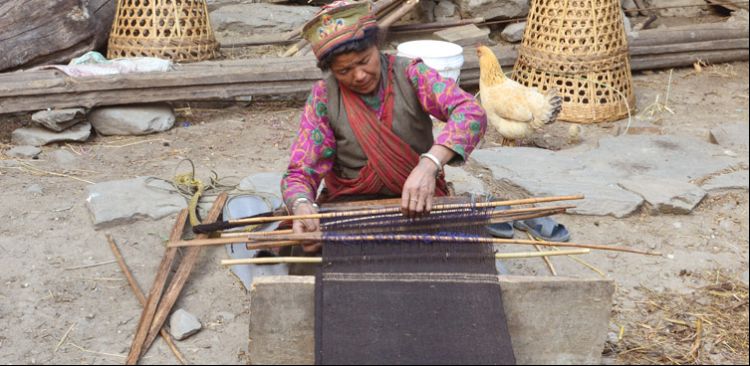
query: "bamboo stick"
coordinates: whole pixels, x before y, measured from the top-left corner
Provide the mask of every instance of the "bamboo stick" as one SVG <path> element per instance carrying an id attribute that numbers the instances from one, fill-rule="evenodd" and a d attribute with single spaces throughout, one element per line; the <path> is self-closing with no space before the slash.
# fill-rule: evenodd
<path id="1" fill-rule="evenodd" d="M 281 230 L 269 232 L 252 232 L 232 233 L 229 235 L 222 234 L 221 238 L 207 239 L 181 240 L 168 243 L 168 247 L 180 247 L 203 246 L 219 245 L 239 243 L 245 243 L 260 238 L 275 237 L 285 235 L 292 234 L 294 230 Z M 564 213 L 566 209 L 571 208 L 576 206 L 562 206 L 526 208 L 513 210 L 496 211 L 491 213 L 491 219 L 487 222 L 474 223 L 474 225 L 479 225 L 503 223 L 518 220 L 523 220 L 547 216 Z M 410 225 L 408 226 L 388 228 L 390 230 L 413 230 L 428 229 L 436 225 L 433 223 L 427 223 L 423 225 Z M 450 227 L 471 225 L 472 223 L 462 222 L 458 217 L 456 221 L 446 224 L 440 224 L 441 227 Z M 280 242 L 270 246 L 267 244 L 257 247 L 251 247 L 248 244 L 248 249 L 264 249 L 285 246 Z M 385 228 L 379 227 L 369 227 L 370 230 L 382 230 Z M 300 244 L 296 241 L 283 241 L 283 243 L 291 242 L 291 245 Z M 415 221 L 414 224 L 419 224 L 419 221 Z M 472 216 L 468 219 L 474 219 Z"/>
<path id="2" fill-rule="evenodd" d="M 222 266 L 257 264 L 301 263 L 322 263 L 322 257 L 264 257 L 262 258 L 230 259 L 221 261 Z M 537 252 L 498 253 L 494 255 L 495 259 L 516 259 L 542 257 L 556 256 L 577 255 L 590 253 L 590 249 L 578 249 L 574 250 L 564 250 Z"/>
<path id="3" fill-rule="evenodd" d="M 131 289 L 141 306 L 145 306 L 147 304 L 147 300 L 124 260 L 120 251 L 111 235 L 106 235 L 111 249 L 122 272 L 125 276 L 128 283 Z M 184 365 L 189 364 L 176 346 L 172 337 L 164 328 L 160 329 L 160 334 L 172 352 L 180 363 Z"/>
<path id="4" fill-rule="evenodd" d="M 657 256 L 661 256 L 661 253 L 643 251 L 624 247 L 590 244 L 583 244 L 564 242 L 556 242 L 516 239 L 489 238 L 472 236 L 468 237 L 441 235 L 409 234 L 402 234 L 352 235 L 332 236 L 324 237 L 323 232 L 311 232 L 309 233 L 281 235 L 274 238 L 278 240 L 294 240 L 312 242 L 325 240 L 330 241 L 412 241 L 435 242 L 473 243 L 478 244 L 508 244 L 553 246 L 583 248 L 600 250 L 615 251 Z M 257 238 L 258 241 L 269 240 L 269 238 Z"/>
<path id="5" fill-rule="evenodd" d="M 217 231 L 233 227 L 277 221 L 293 220 L 316 219 L 349 217 L 367 215 L 375 215 L 401 212 L 401 206 L 372 210 L 350 211 L 323 213 L 302 215 L 292 215 L 263 217 L 235 220 L 231 220 L 196 226 L 193 231 L 199 233 L 203 233 Z M 584 199 L 583 195 L 572 195 L 570 196 L 561 196 L 532 198 L 513 200 L 475 203 L 473 204 L 451 204 L 435 205 L 432 211 L 436 211 L 467 208 L 484 208 L 502 206 L 510 206 L 551 202 Z"/>
<path id="6" fill-rule="evenodd" d="M 387 30 L 390 26 L 401 18 L 413 9 L 419 2 L 419 0 L 406 0 L 394 11 L 383 18 L 378 24 L 383 30 Z"/>

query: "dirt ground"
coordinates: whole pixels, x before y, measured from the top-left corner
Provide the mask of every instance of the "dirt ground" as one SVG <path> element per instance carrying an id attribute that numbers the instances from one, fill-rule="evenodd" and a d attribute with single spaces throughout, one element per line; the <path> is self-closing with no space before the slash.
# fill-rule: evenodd
<path id="1" fill-rule="evenodd" d="M 164 251 L 164 242 L 174 221 L 175 215 L 157 221 L 147 220 L 95 231 L 85 205 L 87 183 L 144 176 L 171 178 L 183 158 L 193 159 L 200 178 L 207 179 L 211 170 L 232 183 L 252 173 L 283 171 L 288 160 L 288 147 L 296 132 L 300 102 L 253 102 L 246 106 L 181 105 L 176 126 L 166 133 L 132 138 L 93 136 L 88 142 L 45 146 L 39 160 L 23 161 L 21 166 L 8 163 L 9 157 L 1 155 L 0 229 L 0 363 L 67 364 L 122 363 L 131 343 L 141 309 L 118 268 L 105 237 L 109 233 L 117 241 L 128 264 L 144 291 L 148 291 Z M 578 277 L 607 277 L 617 284 L 607 355 L 609 362 L 639 362 L 619 355 L 626 350 L 658 354 L 665 345 L 637 343 L 648 339 L 643 331 L 663 315 L 643 308 L 657 294 L 672 296 L 698 296 L 700 287 L 715 284 L 717 270 L 735 283 L 748 269 L 748 191 L 713 193 L 691 214 L 651 216 L 644 213 L 621 219 L 566 215 L 558 218 L 570 228 L 574 241 L 606 244 L 617 243 L 661 251 L 664 257 L 596 252 L 581 258 L 596 270 L 567 258 L 551 259 L 559 275 Z M 701 72 L 685 69 L 666 71 L 634 74 L 638 110 L 631 124 L 651 123 L 674 135 L 688 135 L 707 140 L 710 127 L 748 120 L 748 62 L 704 67 Z M 241 364 L 246 362 L 249 299 L 244 289 L 219 261 L 225 257 L 224 247 L 205 249 L 177 304 L 197 316 L 205 327 L 201 332 L 177 344 L 191 364 Z M 745 345 L 733 352 L 718 342 L 709 347 L 710 327 L 703 328 L 703 340 L 692 363 L 747 363 L 747 288 L 744 284 L 744 297 L 735 295 L 744 308 L 732 330 Z M 558 149 L 575 146 L 566 138 L 569 125 L 559 122 L 534 138 L 532 144 Z M 581 144 L 595 145 L 600 137 L 617 134 L 628 122 L 582 126 Z M 524 259 L 507 263 L 512 274 L 550 275 L 541 259 Z M 10 131 L 28 122 L 28 116 L 0 116 L 0 152 L 10 148 Z M 148 364 L 176 362 L 163 341 L 158 340 L 142 362 Z M 470 163 L 466 169 L 489 183 L 493 194 L 507 194 L 480 168 Z M 76 158 L 64 161 L 50 159 L 51 151 L 68 150 Z M 488 133 L 484 146 L 491 146 L 498 135 Z M 42 194 L 26 191 L 33 184 L 41 185 Z M 696 328 L 683 342 L 695 343 Z M 664 108 L 667 84 L 670 92 Z M 711 324 L 711 315 L 702 315 Z"/>

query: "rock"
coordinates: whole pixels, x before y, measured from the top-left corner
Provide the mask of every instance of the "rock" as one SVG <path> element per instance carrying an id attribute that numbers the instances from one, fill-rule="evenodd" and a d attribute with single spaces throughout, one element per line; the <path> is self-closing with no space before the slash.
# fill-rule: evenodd
<path id="1" fill-rule="evenodd" d="M 75 155 L 67 150 L 63 149 L 59 149 L 48 153 L 46 155 L 50 161 L 54 163 L 59 167 L 66 169 L 72 168 L 77 165 L 78 159 Z"/>
<path id="2" fill-rule="evenodd" d="M 519 23 L 513 23 L 505 27 L 501 34 L 501 38 L 508 42 L 515 43 L 520 42 L 522 39 L 526 25 L 526 22 L 521 22 Z"/>
<path id="3" fill-rule="evenodd" d="M 319 8 L 310 6 L 293 6 L 257 3 L 251 4 L 231 4 L 218 7 L 209 14 L 213 29 L 217 32 L 227 34 L 240 34 L 244 35 L 262 33 L 281 33 L 291 31 L 301 26 L 309 20 L 318 12 Z"/>
<path id="4" fill-rule="evenodd" d="M 741 276 L 741 280 L 747 285 L 750 280 L 749 275 L 750 277 L 750 274 L 748 270 L 745 270 Z"/>
<path id="5" fill-rule="evenodd" d="M 706 14 L 705 10 L 705 0 L 644 0 L 644 5 L 649 8 L 655 7 L 663 9 L 656 10 L 661 16 L 668 17 L 695 17 Z"/>
<path id="6" fill-rule="evenodd" d="M 738 171 L 727 174 L 720 175 L 712 178 L 705 182 L 701 187 L 705 190 L 711 192 L 726 190 L 748 190 L 750 182 L 749 172 L 746 169 L 741 171 Z"/>
<path id="7" fill-rule="evenodd" d="M 93 222 L 97 229 L 112 225 L 131 222 L 135 220 L 148 217 L 154 219 L 158 219 L 176 213 L 187 206 L 185 199 L 179 195 L 172 185 L 164 181 L 145 177 L 140 177 L 132 179 L 103 182 L 87 186 L 87 193 L 86 204 L 90 212 Z"/>
<path id="8" fill-rule="evenodd" d="M 239 189 L 245 191 L 250 191 L 247 193 L 258 193 L 269 194 L 279 198 L 281 198 L 281 180 L 284 173 L 270 172 L 265 173 L 258 173 L 250 175 L 242 179 L 239 184 Z"/>
<path id="9" fill-rule="evenodd" d="M 487 20 L 498 18 L 504 18 L 504 19 L 525 17 L 529 11 L 529 0 L 457 0 L 458 10 L 462 18 L 466 19 L 471 18 L 482 17 Z"/>
<path id="10" fill-rule="evenodd" d="M 634 1 L 635 0 L 621 0 L 621 5 L 622 9 L 636 9 L 637 7 Z"/>
<path id="11" fill-rule="evenodd" d="M 25 146 L 17 146 L 12 148 L 5 153 L 10 157 L 24 159 L 32 159 L 37 157 L 42 151 L 39 147 L 33 146 L 23 145 Z"/>
<path id="12" fill-rule="evenodd" d="M 439 21 L 451 19 L 458 18 L 457 7 L 453 1 L 447 0 L 440 0 L 435 7 L 434 12 L 435 18 Z"/>
<path id="13" fill-rule="evenodd" d="M 732 148 L 744 151 L 748 151 L 748 147 L 750 144 L 749 126 L 747 122 L 738 123 L 723 125 L 710 130 L 710 138 L 711 142 L 726 148 Z"/>
<path id="14" fill-rule="evenodd" d="M 420 1 L 420 6 L 422 18 L 423 22 L 427 23 L 435 21 L 435 12 L 436 2 L 432 0 L 425 1 Z"/>
<path id="15" fill-rule="evenodd" d="M 74 108 L 70 109 L 46 110 L 37 112 L 32 115 L 32 121 L 41 126 L 54 131 L 60 132 L 76 124 L 85 120 L 86 110 L 82 108 Z"/>
<path id="16" fill-rule="evenodd" d="M 41 146 L 55 142 L 70 141 L 85 141 L 89 138 L 91 131 L 91 124 L 86 122 L 77 124 L 70 128 L 61 132 L 55 132 L 39 127 L 31 127 L 19 128 L 12 132 L 12 143 L 16 145 L 24 145 Z"/>
<path id="17" fill-rule="evenodd" d="M 43 194 L 43 187 L 39 184 L 32 184 L 25 189 L 25 192 L 39 195 Z"/>
<path id="18" fill-rule="evenodd" d="M 465 193 L 483 195 L 487 193 L 487 190 L 484 183 L 479 179 L 471 175 L 463 169 L 446 165 L 445 168 L 446 180 L 452 183 L 456 194 L 460 195 Z"/>
<path id="19" fill-rule="evenodd" d="M 664 133 L 663 128 L 657 126 L 649 123 L 635 122 L 629 126 L 618 126 L 618 135 L 625 133 L 632 135 L 663 135 Z"/>
<path id="20" fill-rule="evenodd" d="M 481 165 L 491 170 L 495 179 L 505 180 L 524 189 L 535 196 L 584 194 L 586 199 L 575 203 L 578 207 L 568 212 L 591 215 L 612 215 L 620 218 L 631 213 L 641 205 L 643 198 L 618 186 L 619 182 L 637 176 L 647 176 L 685 182 L 709 176 L 733 167 L 742 162 L 742 157 L 730 157 L 723 154 L 723 149 L 714 144 L 683 136 L 624 135 L 617 137 L 602 138 L 596 148 L 580 148 L 554 152 L 546 150 L 523 147 L 511 149 L 481 149 L 474 152 L 471 157 Z"/>
<path id="21" fill-rule="evenodd" d="M 182 309 L 178 309 L 170 316 L 170 327 L 169 332 L 176 340 L 183 340 L 201 330 L 202 326 L 199 320 L 193 315 Z"/>
<path id="22" fill-rule="evenodd" d="M 175 117 L 171 107 L 167 104 L 146 104 L 142 105 L 134 105 L 98 108 L 92 111 L 89 116 L 89 120 L 97 132 L 103 135 L 142 135 L 169 130 L 174 125 Z"/>
<path id="23" fill-rule="evenodd" d="M 116 1 L 104 0 L 3 0 L 0 12 L 3 24 L 0 28 L 0 70 L 17 68 L 22 66 L 26 68 L 39 65 L 66 63 L 71 59 L 89 51 L 105 46 L 114 17 L 116 5 Z"/>
<path id="24" fill-rule="evenodd" d="M 650 208 L 653 214 L 659 213 L 666 214 L 689 214 L 700 201 L 705 197 L 706 193 L 704 190 L 690 183 L 668 179 L 641 176 L 619 181 L 618 183 L 622 188 L 642 196 Z"/>
<path id="25" fill-rule="evenodd" d="M 463 47 L 471 47 L 477 44 L 489 44 L 489 35 L 490 31 L 489 28 L 480 28 L 473 24 L 468 24 L 466 25 L 458 26 L 440 30 L 433 33 L 437 38 L 442 40 L 456 44 Z"/>

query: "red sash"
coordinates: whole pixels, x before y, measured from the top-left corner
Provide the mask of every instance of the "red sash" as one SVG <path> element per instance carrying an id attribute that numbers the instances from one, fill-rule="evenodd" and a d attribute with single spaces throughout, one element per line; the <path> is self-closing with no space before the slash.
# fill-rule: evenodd
<path id="1" fill-rule="evenodd" d="M 384 188 L 391 192 L 401 194 L 404 184 L 409 175 L 419 162 L 419 155 L 405 142 L 392 131 L 394 98 L 393 85 L 393 66 L 395 62 L 395 56 L 389 56 L 385 93 L 382 108 L 382 115 L 379 121 L 376 113 L 367 106 L 358 94 L 339 84 L 342 100 L 352 129 L 360 145 L 368 159 L 367 163 L 359 172 L 358 176 L 353 179 L 346 179 L 339 177 L 334 173 L 329 174 L 324 178 L 330 199 L 344 195 L 378 194 L 383 192 Z M 448 192 L 443 173 L 437 178 L 435 196 L 445 196 Z"/>

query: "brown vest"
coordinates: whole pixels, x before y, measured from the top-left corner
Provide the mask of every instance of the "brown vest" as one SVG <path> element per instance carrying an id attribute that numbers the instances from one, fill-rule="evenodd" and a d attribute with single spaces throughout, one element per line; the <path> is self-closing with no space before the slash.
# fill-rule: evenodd
<path id="1" fill-rule="evenodd" d="M 394 68 L 394 91 L 393 132 L 410 145 L 413 150 L 419 154 L 427 152 L 433 146 L 432 122 L 430 116 L 423 110 L 411 81 L 406 77 L 406 70 L 410 63 L 411 59 L 396 57 Z M 336 139 L 336 155 L 334 167 L 334 173 L 343 178 L 350 179 L 356 178 L 360 169 L 366 165 L 367 157 L 363 151 L 350 125 L 341 96 L 338 83 L 333 75 L 329 75 L 326 80 L 328 99 L 327 110 L 330 123 Z M 386 77 L 388 57 L 381 53 L 381 77 Z"/>

